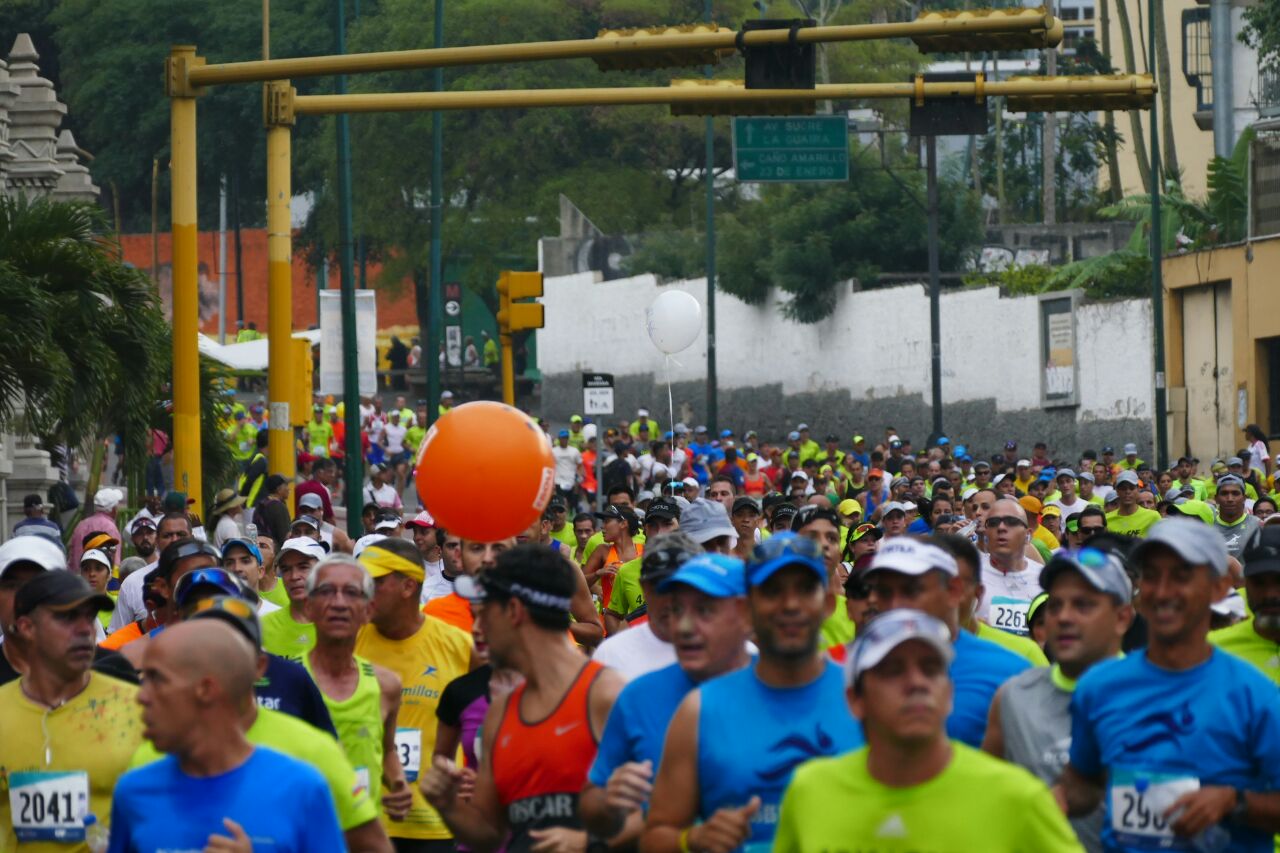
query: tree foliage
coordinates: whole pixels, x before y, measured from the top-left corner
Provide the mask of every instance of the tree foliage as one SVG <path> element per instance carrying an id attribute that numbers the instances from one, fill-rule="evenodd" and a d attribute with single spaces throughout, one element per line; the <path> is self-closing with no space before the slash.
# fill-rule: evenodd
<path id="1" fill-rule="evenodd" d="M 1257 49 L 1260 66 L 1273 70 L 1280 70 L 1280 5 L 1271 0 L 1246 6 L 1243 11 L 1245 26 L 1240 35 L 1241 41 Z"/>

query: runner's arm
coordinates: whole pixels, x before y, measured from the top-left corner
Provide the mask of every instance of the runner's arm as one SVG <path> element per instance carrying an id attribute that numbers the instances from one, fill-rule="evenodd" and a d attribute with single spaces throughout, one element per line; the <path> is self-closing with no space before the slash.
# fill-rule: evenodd
<path id="1" fill-rule="evenodd" d="M 1102 777 L 1087 777 L 1069 762 L 1064 768 L 1062 775 L 1053 789 L 1055 799 L 1068 817 L 1082 817 L 1094 811 L 1102 801 L 1104 790 L 1104 781 Z"/>
<path id="2" fill-rule="evenodd" d="M 440 781 L 444 773 L 453 772 L 461 775 L 448 759 L 442 756 L 434 756 L 432 767 L 419 783 L 425 797 L 437 809 L 457 840 L 481 853 L 497 849 L 508 835 L 509 827 L 505 811 L 501 806 L 493 777 L 491 761 L 496 734 L 509 700 L 509 695 L 490 705 L 482 727 L 482 747 L 479 768 L 472 795 L 465 800 L 458 796 L 459 780 L 455 780 L 443 796 L 428 795 L 428 785 Z"/>
<path id="3" fill-rule="evenodd" d="M 379 683 L 381 709 L 383 716 L 383 808 L 392 820 L 403 820 L 412 805 L 412 795 L 395 744 L 398 714 L 401 702 L 402 680 L 393 672 L 383 667 L 375 665 L 375 674 Z"/>
<path id="4" fill-rule="evenodd" d="M 995 757 L 1003 759 L 1005 755 L 1004 735 L 1002 726 L 1000 710 L 1004 695 L 1004 686 L 997 690 L 990 705 L 987 724 L 984 739 L 981 745 L 982 750 Z"/>
<path id="5" fill-rule="evenodd" d="M 683 831 L 695 823 L 699 811 L 698 748 L 698 722 L 700 714 L 700 693 L 695 688 L 681 703 L 669 726 L 650 802 L 649 814 L 640 844 L 643 853 L 681 853 L 682 849 L 698 849 L 687 837 L 685 847 L 681 844 Z"/>
<path id="6" fill-rule="evenodd" d="M 394 853 L 394 848 L 381 822 L 374 819 L 345 831 L 344 836 L 348 850 L 352 853 Z"/>
<path id="7" fill-rule="evenodd" d="M 573 618 L 570 628 L 570 632 L 576 643 L 588 648 L 593 648 L 603 640 L 603 630 L 599 614 L 596 611 L 586 579 L 582 571 L 574 571 L 576 586 L 571 602 L 571 614 Z"/>
<path id="8" fill-rule="evenodd" d="M 596 548 L 591 554 L 582 568 L 582 573 L 586 580 L 587 586 L 593 585 L 598 580 L 604 566 L 608 551 L 607 543 L 602 543 L 602 545 Z"/>

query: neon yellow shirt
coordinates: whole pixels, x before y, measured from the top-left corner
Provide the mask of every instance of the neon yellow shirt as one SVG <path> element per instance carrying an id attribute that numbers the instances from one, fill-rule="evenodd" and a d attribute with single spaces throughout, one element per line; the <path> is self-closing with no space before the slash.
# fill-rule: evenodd
<path id="1" fill-rule="evenodd" d="M 312 766 L 326 779 L 333 797 L 340 826 L 345 831 L 361 826 L 377 818 L 377 810 L 366 785 L 357 778 L 357 774 L 336 740 L 330 735 L 288 714 L 259 707 L 255 721 L 245 734 L 246 740 L 255 745 L 273 749 Z M 161 755 L 149 741 L 143 741 L 131 759 L 130 768 L 144 766 L 160 759 Z"/>
<path id="2" fill-rule="evenodd" d="M 411 452 L 416 454 L 419 446 L 426 433 L 426 428 L 422 425 L 418 425 L 409 428 L 406 432 L 403 441 L 404 446 Z"/>
<path id="3" fill-rule="evenodd" d="M 289 605 L 289 600 L 283 582 L 277 579 L 276 583 L 270 590 L 266 591 L 259 590 L 259 595 L 262 599 L 270 602 L 283 609 L 287 609 Z"/>
<path id="4" fill-rule="evenodd" d="M 825 646 L 843 645 L 850 642 L 855 638 L 856 626 L 847 614 L 846 597 L 842 595 L 837 595 L 835 609 L 832 614 L 823 623 L 821 627 L 822 640 Z"/>
<path id="5" fill-rule="evenodd" d="M 421 771 L 429 767 L 438 729 L 436 711 L 444 688 L 453 680 L 467 673 L 470 667 L 472 640 L 469 633 L 433 617 L 426 617 L 419 631 L 404 640 L 389 640 L 370 623 L 360 630 L 355 649 L 356 655 L 393 671 L 400 677 L 402 684 L 402 703 L 397 720 L 398 732 L 415 731 L 413 737 L 420 745 Z M 452 836 L 438 812 L 426 802 L 417 784 L 411 784 L 414 801 L 404 822 L 383 818 L 388 835 L 394 838 L 430 839 L 446 839 Z M 412 775 L 413 768 L 407 765 L 406 774 Z"/>
<path id="6" fill-rule="evenodd" d="M 49 841 L 24 841 L 19 848 L 10 807 L 10 776 L 22 772 L 83 772 L 87 774 L 88 811 L 105 825 L 110 819 L 113 790 L 119 777 L 129 769 L 132 754 L 142 740 L 141 708 L 136 701 L 138 687 L 92 671 L 87 688 L 59 707 L 49 711 L 25 697 L 18 678 L 0 688 L 0 850 L 40 853 L 77 853 L 88 850 L 87 845 Z"/>
<path id="7" fill-rule="evenodd" d="M 261 620 L 263 647 L 267 652 L 281 657 L 298 658 L 305 654 L 316 644 L 315 624 L 295 622 L 286 603 L 284 607 L 269 614 Z"/>
<path id="8" fill-rule="evenodd" d="M 644 596 L 639 580 L 642 558 L 638 557 L 621 565 L 615 575 L 610 597 L 606 609 L 620 616 L 626 616 L 644 603 Z"/>
<path id="9" fill-rule="evenodd" d="M 314 419 L 306 424 L 306 429 L 308 440 L 308 451 L 312 456 L 329 457 L 329 446 L 333 433 L 331 424 L 327 422 L 316 423 Z"/>
<path id="10" fill-rule="evenodd" d="M 1262 637 L 1255 631 L 1253 619 L 1249 619 L 1228 627 L 1210 632 L 1208 638 L 1211 643 L 1225 651 L 1256 666 L 1275 683 L 1280 684 L 1280 645 Z"/>
<path id="11" fill-rule="evenodd" d="M 1009 650 L 1029 661 L 1034 666 L 1049 666 L 1047 658 L 1037 643 L 1027 637 L 1013 634 L 990 626 L 982 622 L 978 622 L 977 636 L 982 639 L 988 640 Z"/>
<path id="12" fill-rule="evenodd" d="M 1134 513 L 1128 516 L 1121 516 L 1118 510 L 1106 514 L 1106 522 L 1108 531 L 1121 535 L 1136 537 L 1145 537 L 1149 528 L 1161 519 L 1160 514 L 1156 511 L 1137 506 Z"/>
<path id="13" fill-rule="evenodd" d="M 879 853 L 914 853 L 918 851 L 982 851 L 986 853 L 1059 853 L 1083 849 L 1045 785 L 1025 770 L 953 741 L 953 757 L 944 770 L 934 778 L 910 788 L 893 788 L 876 781 L 867 770 L 867 747 L 838 757 L 811 760 L 798 768 L 783 798 L 773 849 L 782 853 L 825 850 L 864 850 Z"/>
<path id="14" fill-rule="evenodd" d="M 560 531 L 551 530 L 550 533 L 551 538 L 560 542 L 568 551 L 571 554 L 573 550 L 577 548 L 577 541 L 572 524 L 566 522 Z"/>

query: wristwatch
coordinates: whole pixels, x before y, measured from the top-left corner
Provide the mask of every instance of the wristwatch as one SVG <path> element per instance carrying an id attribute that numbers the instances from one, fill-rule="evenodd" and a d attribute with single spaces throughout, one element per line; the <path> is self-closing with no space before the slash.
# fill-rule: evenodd
<path id="1" fill-rule="evenodd" d="M 605 853 L 610 849 L 606 839 L 594 836 L 589 834 L 587 840 L 586 853 Z"/>
<path id="2" fill-rule="evenodd" d="M 1234 789 L 1235 791 L 1235 802 L 1231 810 L 1228 814 L 1228 818 L 1235 822 L 1243 822 L 1248 810 L 1248 806 L 1246 798 L 1246 793 L 1244 789 L 1238 787 Z"/>

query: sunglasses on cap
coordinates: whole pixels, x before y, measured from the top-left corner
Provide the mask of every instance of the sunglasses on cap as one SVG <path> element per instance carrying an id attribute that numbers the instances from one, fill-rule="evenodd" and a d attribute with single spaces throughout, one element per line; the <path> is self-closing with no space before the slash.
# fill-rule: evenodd
<path id="1" fill-rule="evenodd" d="M 207 611 L 220 611 L 225 612 L 240 619 L 250 619 L 256 617 L 256 610 L 251 604 L 237 597 L 221 596 L 214 596 L 197 601 L 188 612 L 188 616 Z"/>
<path id="2" fill-rule="evenodd" d="M 761 563 L 785 556 L 823 559 L 822 550 L 816 542 L 808 538 L 799 536 L 782 536 L 778 535 L 765 540 L 753 548 L 752 560 L 756 563 Z M 816 506 L 812 509 L 821 509 Z"/>
<path id="3" fill-rule="evenodd" d="M 1026 527 L 1028 523 L 1015 516 L 988 516 L 985 521 L 985 525 L 986 529 L 993 530 L 997 528 L 1002 524 L 1009 528 L 1018 527 Z"/>
<path id="4" fill-rule="evenodd" d="M 849 536 L 849 540 L 856 540 L 860 539 L 865 535 L 877 529 L 874 524 L 866 523 L 859 525 L 852 530 Z"/>
<path id="5" fill-rule="evenodd" d="M 838 515 L 832 510 L 826 507 L 814 505 L 809 505 L 798 509 L 793 524 L 793 529 L 802 527 L 818 519 L 825 519 L 831 522 L 838 530 L 841 525 Z"/>
<path id="6" fill-rule="evenodd" d="M 238 577 L 221 568 L 202 568 L 183 575 L 175 587 L 173 596 L 174 600 L 180 607 L 184 606 L 193 589 L 203 585 L 213 587 L 230 596 L 243 597 L 242 585 Z"/>
<path id="7" fill-rule="evenodd" d="M 199 541 L 194 541 L 182 545 L 175 550 L 167 561 L 166 568 L 181 560 L 197 556 L 209 556 L 218 564 L 221 560 L 221 553 L 217 548 L 207 542 Z M 164 553 L 170 553 L 167 547 Z"/>

